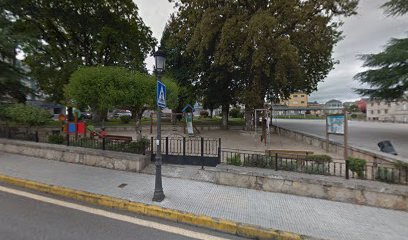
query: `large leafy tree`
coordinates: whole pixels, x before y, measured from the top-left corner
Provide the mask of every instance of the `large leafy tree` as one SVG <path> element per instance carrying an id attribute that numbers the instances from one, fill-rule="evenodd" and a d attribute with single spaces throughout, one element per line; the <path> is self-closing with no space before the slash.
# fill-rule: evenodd
<path id="1" fill-rule="evenodd" d="M 22 68 L 20 63 L 19 65 L 16 58 L 17 50 L 19 47 L 19 43 L 25 39 L 28 39 L 23 35 L 19 34 L 18 29 L 15 29 L 13 24 L 10 24 L 7 14 L 4 12 L 0 12 L 0 100 L 14 101 L 21 102 L 26 102 L 26 95 L 30 92 L 28 88 L 23 84 L 21 80 L 25 77 L 25 72 Z"/>
<path id="2" fill-rule="evenodd" d="M 72 100 L 79 107 L 90 107 L 95 114 L 97 120 L 106 116 L 107 111 L 116 108 L 127 109 L 131 111 L 137 127 L 137 133 L 140 133 L 140 126 L 142 115 L 145 110 L 154 108 L 156 95 L 156 81 L 155 77 L 147 74 L 128 70 L 121 67 L 83 67 L 73 73 L 68 84 L 65 87 L 65 97 Z M 167 104 L 171 109 L 177 105 L 178 88 L 176 84 L 170 79 L 165 78 L 161 79 L 167 88 Z"/>
<path id="3" fill-rule="evenodd" d="M 308 0 L 304 1 L 296 0 L 264 0 L 234 1 L 220 0 L 216 1 L 204 0 L 186 0 L 184 1 L 175 1 L 180 10 L 172 20 L 177 27 L 174 36 L 184 47 L 182 54 L 193 59 L 195 64 L 193 79 L 208 94 L 216 92 L 224 107 L 223 112 L 226 117 L 229 104 L 238 101 L 246 105 L 246 110 L 249 114 L 254 108 L 263 107 L 265 99 L 287 98 L 293 91 L 303 91 L 309 93 L 316 89 L 318 83 L 324 79 L 335 64 L 332 54 L 333 47 L 341 38 L 341 33 L 338 28 L 342 24 L 337 21 L 337 16 L 348 16 L 354 14 L 358 0 Z"/>
<path id="4" fill-rule="evenodd" d="M 375 54 L 369 54 L 361 55 L 360 57 L 364 62 L 363 66 L 369 68 L 369 70 L 359 73 L 353 78 L 369 86 L 371 88 L 366 88 L 356 89 L 356 93 L 373 98 L 388 100 L 394 100 L 408 96 L 408 38 L 397 39 L 393 37 L 382 52 Z M 387 14 L 391 16 L 402 15 L 408 13 L 408 1 L 402 0 L 390 0 L 382 6 Z"/>
<path id="5" fill-rule="evenodd" d="M 30 67 L 32 76 L 38 81 L 40 87 L 53 101 L 63 101 L 63 86 L 68 83 L 70 75 L 81 65 L 92 66 L 96 65 L 111 66 L 120 66 L 140 71 L 145 71 L 144 59 L 153 49 L 155 42 L 149 29 L 138 15 L 138 8 L 132 0 L 117 1 L 113 0 L 97 0 L 93 1 L 67 0 L 56 1 L 50 0 L 22 0 L 18 1 L 10 0 L 3 0 L 0 4 L 0 9 L 8 13 L 10 22 L 16 25 L 22 26 L 35 36 L 36 42 L 24 48 L 26 56 L 25 63 Z"/>

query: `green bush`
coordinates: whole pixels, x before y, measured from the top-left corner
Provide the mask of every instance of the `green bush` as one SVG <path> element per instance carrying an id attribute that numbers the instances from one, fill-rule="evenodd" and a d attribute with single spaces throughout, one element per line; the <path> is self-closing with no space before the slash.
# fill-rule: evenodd
<path id="1" fill-rule="evenodd" d="M 49 135 L 48 138 L 48 142 L 54 144 L 63 144 L 64 140 L 64 136 L 60 135 Z"/>
<path id="2" fill-rule="evenodd" d="M 358 178 L 364 178 L 364 173 L 366 162 L 366 161 L 362 159 L 349 157 L 347 161 L 348 161 L 349 168 L 352 172 L 357 174 Z"/>
<path id="3" fill-rule="evenodd" d="M 392 169 L 389 169 L 385 167 L 378 167 L 376 177 L 377 180 L 386 182 L 390 182 L 390 183 L 394 182 L 393 176 Z"/>
<path id="4" fill-rule="evenodd" d="M 243 165 L 249 167 L 267 168 L 269 166 L 272 159 L 272 157 L 263 155 L 255 154 L 251 154 L 249 155 L 244 157 L 244 160 Z"/>
<path id="5" fill-rule="evenodd" d="M 127 124 L 130 122 L 131 118 L 130 116 L 124 115 L 125 116 L 120 116 L 120 119 L 122 123 Z"/>
<path id="6" fill-rule="evenodd" d="M 327 175 L 329 174 L 329 166 L 328 168 L 327 164 L 308 164 L 303 167 L 302 172 L 310 174 Z"/>
<path id="7" fill-rule="evenodd" d="M 232 156 L 227 158 L 227 164 L 236 166 L 240 166 L 242 165 L 241 158 L 240 154 L 238 153 L 239 154 L 235 154 Z"/>
<path id="8" fill-rule="evenodd" d="M 11 121 L 25 125 L 30 127 L 33 126 L 42 126 L 50 122 L 52 117 L 51 113 L 45 110 L 35 106 L 20 104 L 14 104 L 5 108 L 5 117 L 9 119 Z"/>
<path id="9" fill-rule="evenodd" d="M 150 142 L 147 138 L 142 138 L 142 139 L 138 141 L 126 142 L 115 142 L 107 141 L 105 145 L 105 149 L 108 150 L 124 152 L 137 153 L 141 154 L 144 153 L 148 146 L 149 146 Z"/>
<path id="10" fill-rule="evenodd" d="M 332 157 L 327 155 L 308 155 L 304 158 L 306 159 L 304 160 L 313 161 L 317 163 L 325 163 L 330 162 L 332 161 Z"/>
<path id="11" fill-rule="evenodd" d="M 233 118 L 243 118 L 243 114 L 240 109 L 241 108 L 234 108 L 230 110 L 229 115 Z"/>

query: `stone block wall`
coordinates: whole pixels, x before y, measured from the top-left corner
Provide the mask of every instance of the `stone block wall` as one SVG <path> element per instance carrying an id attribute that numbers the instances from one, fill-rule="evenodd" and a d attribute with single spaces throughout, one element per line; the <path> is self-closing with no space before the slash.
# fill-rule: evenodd
<path id="1" fill-rule="evenodd" d="M 150 163 L 150 156 L 144 155 L 119 152 L 107 151 L 96 149 L 85 148 L 60 145 L 43 143 L 39 143 L 4 139 L 0 139 L 0 151 L 42 158 L 59 161 L 74 163 L 119 170 L 139 172 L 144 169 L 147 164 Z"/>

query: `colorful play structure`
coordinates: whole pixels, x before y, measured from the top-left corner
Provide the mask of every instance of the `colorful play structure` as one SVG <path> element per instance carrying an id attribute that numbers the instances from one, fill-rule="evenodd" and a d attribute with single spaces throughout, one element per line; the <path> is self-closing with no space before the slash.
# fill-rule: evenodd
<path id="1" fill-rule="evenodd" d="M 97 132 L 94 127 L 93 125 L 87 125 L 87 123 L 78 119 L 82 118 L 81 117 L 81 113 L 79 109 L 74 109 L 72 112 L 73 118 L 74 119 L 70 121 L 67 115 L 61 114 L 59 115 L 58 120 L 60 121 L 61 125 L 62 132 L 66 134 L 71 136 L 75 136 L 75 139 L 78 139 L 78 137 L 86 137 L 88 132 L 89 132 L 90 139 L 91 138 L 96 137 L 103 138 L 108 134 L 104 131 L 103 127 L 101 131 Z"/>

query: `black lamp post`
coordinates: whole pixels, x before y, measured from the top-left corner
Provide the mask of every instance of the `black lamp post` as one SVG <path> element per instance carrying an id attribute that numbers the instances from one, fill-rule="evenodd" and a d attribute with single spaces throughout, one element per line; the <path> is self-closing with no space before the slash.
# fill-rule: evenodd
<path id="1" fill-rule="evenodd" d="M 157 148 L 155 159 L 156 172 L 155 179 L 155 188 L 154 192 L 153 201 L 161 202 L 165 197 L 163 190 L 162 183 L 161 168 L 162 164 L 161 147 L 161 108 L 157 104 L 157 138 L 156 142 Z M 154 53 L 155 63 L 155 72 L 157 77 L 157 81 L 160 82 L 161 80 L 161 75 L 165 69 L 165 53 L 160 48 Z"/>

